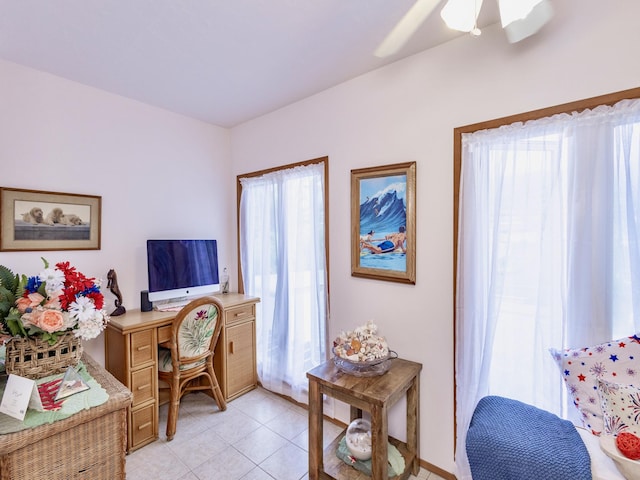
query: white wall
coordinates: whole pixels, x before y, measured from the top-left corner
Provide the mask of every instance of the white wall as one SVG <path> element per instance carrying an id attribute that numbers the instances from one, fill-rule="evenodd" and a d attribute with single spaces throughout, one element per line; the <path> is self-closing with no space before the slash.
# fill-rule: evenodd
<path id="1" fill-rule="evenodd" d="M 0 263 L 22 273 L 37 273 L 42 254 L 52 261 L 69 260 L 85 274 L 105 278 L 109 267 L 117 270 L 126 308 L 139 308 L 139 291 L 147 287 L 144 241 L 152 237 L 213 237 L 219 240 L 220 261 L 236 279 L 235 210 L 235 175 L 326 155 L 330 158 L 331 337 L 373 318 L 400 356 L 421 362 L 421 458 L 447 471 L 453 471 L 453 417 L 452 132 L 455 127 L 638 86 L 640 63 L 635 51 L 640 43 L 640 2 L 629 0 L 555 0 L 556 17 L 539 35 L 517 45 L 509 45 L 498 27 L 485 29 L 480 38 L 464 37 L 356 79 L 258 119 L 229 131 L 0 60 L 0 186 L 99 195 L 103 200 L 102 250 L 57 252 L 0 252 Z M 350 169 L 416 160 L 417 166 L 417 284 L 413 286 L 350 277 Z M 391 433 L 402 438 L 404 402 L 392 410 Z M 90 343 L 88 350 L 102 360 L 102 343 L 100 338 Z M 337 417 L 346 420 L 348 411 L 342 408 Z"/>
<path id="2" fill-rule="evenodd" d="M 42 269 L 41 255 L 53 262 L 68 260 L 86 275 L 104 279 L 103 291 L 112 303 L 114 297 L 106 288 L 106 274 L 111 267 L 117 272 L 125 308 L 140 308 L 140 291 L 148 287 L 146 273 L 146 239 L 151 238 L 216 238 L 218 242 L 220 264 L 235 269 L 236 248 L 234 219 L 235 189 L 229 165 L 230 145 L 229 131 L 11 63 L 0 61 L 0 186 L 7 187 L 95 195 L 102 196 L 102 249 L 88 251 L 0 252 L 0 263 L 19 273 L 35 275 Z M 100 337 L 85 345 L 98 361 L 103 361 L 103 341 Z"/>
<path id="3" fill-rule="evenodd" d="M 234 175 L 328 155 L 330 168 L 330 197 L 331 337 L 373 319 L 400 356 L 422 363 L 421 388 L 421 458 L 449 472 L 454 472 L 453 274 L 453 167 L 453 131 L 456 127 L 639 86 L 640 60 L 636 53 L 640 38 L 637 20 L 640 16 L 640 1 L 557 0 L 554 20 L 537 36 L 515 45 L 509 45 L 498 25 L 484 30 L 480 38 L 466 36 L 353 80 L 231 130 Z M 351 277 L 349 242 L 350 220 L 350 169 L 416 160 L 417 166 L 417 283 L 413 286 Z M 391 434 L 404 438 L 403 402 L 392 410 Z M 346 408 L 338 413 L 343 421 L 349 417 Z"/>

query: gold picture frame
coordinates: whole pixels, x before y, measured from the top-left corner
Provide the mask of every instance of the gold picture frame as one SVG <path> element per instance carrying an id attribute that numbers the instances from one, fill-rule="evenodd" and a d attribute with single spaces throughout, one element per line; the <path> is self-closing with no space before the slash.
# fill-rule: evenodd
<path id="1" fill-rule="evenodd" d="M 101 246 L 101 197 L 97 196 L 0 187 L 0 251 L 37 251 L 60 250 L 99 250 Z"/>
<path id="2" fill-rule="evenodd" d="M 416 215 L 415 208 L 416 186 L 416 161 L 391 165 L 351 170 L 351 250 L 352 276 L 412 284 L 416 283 Z"/>

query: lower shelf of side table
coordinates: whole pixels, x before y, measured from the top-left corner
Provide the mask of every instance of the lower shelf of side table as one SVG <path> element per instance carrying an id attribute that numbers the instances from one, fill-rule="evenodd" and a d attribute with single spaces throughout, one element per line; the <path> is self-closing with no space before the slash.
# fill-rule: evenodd
<path id="1" fill-rule="evenodd" d="M 347 464 L 336 455 L 339 443 L 346 433 L 346 429 L 328 446 L 324 450 L 323 460 L 324 464 L 324 473 L 331 478 L 343 480 L 371 480 L 371 477 Z M 388 441 L 395 446 L 404 458 L 405 462 L 405 469 L 403 473 L 394 477 L 387 477 L 391 480 L 405 480 L 409 478 L 414 457 L 409 451 L 405 443 L 390 436 Z"/>

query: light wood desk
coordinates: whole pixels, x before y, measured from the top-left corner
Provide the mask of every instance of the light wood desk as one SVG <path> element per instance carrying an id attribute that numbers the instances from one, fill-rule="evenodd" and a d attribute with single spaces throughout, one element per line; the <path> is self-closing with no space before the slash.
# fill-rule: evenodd
<path id="1" fill-rule="evenodd" d="M 133 392 L 133 402 L 128 413 L 128 450 L 132 451 L 158 439 L 158 409 L 160 402 L 158 390 L 157 344 L 169 340 L 171 335 L 171 325 L 178 312 L 168 312 L 132 310 L 121 316 L 112 317 L 105 332 L 105 364 L 108 371 Z M 256 304 L 260 298 L 234 293 L 214 295 L 223 305 L 222 318 L 224 322 L 214 355 L 214 368 L 225 399 L 230 400 L 256 387 L 257 383 L 255 336 Z"/>

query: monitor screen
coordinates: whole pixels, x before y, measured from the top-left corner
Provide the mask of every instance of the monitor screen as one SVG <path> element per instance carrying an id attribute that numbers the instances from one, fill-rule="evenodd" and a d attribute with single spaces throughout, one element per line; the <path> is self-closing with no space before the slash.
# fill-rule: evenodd
<path id="1" fill-rule="evenodd" d="M 217 251 L 217 240 L 147 240 L 147 249 L 149 290 L 149 301 L 155 301 L 202 295 L 219 291 L 219 285 Z"/>

